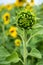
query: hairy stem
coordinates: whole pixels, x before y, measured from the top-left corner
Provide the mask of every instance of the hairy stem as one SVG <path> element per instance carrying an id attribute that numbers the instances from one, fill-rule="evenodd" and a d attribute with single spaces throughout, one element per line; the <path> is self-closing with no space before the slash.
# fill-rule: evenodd
<path id="1" fill-rule="evenodd" d="M 27 57 L 26 52 L 27 52 L 26 45 L 26 37 L 27 39 L 25 30 L 23 30 L 23 53 L 24 51 L 23 55 L 24 63 L 23 65 L 27 65 L 27 58 L 26 55 Z"/>

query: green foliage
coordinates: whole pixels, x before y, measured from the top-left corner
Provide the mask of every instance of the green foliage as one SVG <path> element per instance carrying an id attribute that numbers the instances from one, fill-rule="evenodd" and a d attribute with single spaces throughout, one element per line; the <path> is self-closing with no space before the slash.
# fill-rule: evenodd
<path id="1" fill-rule="evenodd" d="M 13 53 L 9 56 L 6 58 L 6 61 L 9 63 L 13 62 L 16 63 L 20 60 L 17 53 L 14 51 L 14 53 Z"/>
<path id="2" fill-rule="evenodd" d="M 41 54 L 37 49 L 33 48 L 29 54 L 30 56 L 35 57 L 40 59 L 41 57 L 42 59 L 42 55 Z"/>
<path id="3" fill-rule="evenodd" d="M 34 11 L 33 13 L 32 14 L 34 13 L 35 15 L 36 13 L 36 17 L 35 17 L 32 15 L 30 14 L 32 13 L 30 11 L 26 12 L 25 9 L 25 7 L 16 7 L 11 10 L 12 11 L 7 11 L 5 8 L 2 12 L 1 10 L 0 17 L 0 65 L 43 65 L 43 7 L 42 9 L 43 4 L 39 6 L 35 6 L 33 7 Z M 10 23 L 6 25 L 3 23 L 3 21 L 2 17 L 5 12 L 11 13 L 10 14 Z M 18 36 L 15 38 L 14 38 L 11 36 L 10 35 L 9 30 L 11 26 L 17 27 L 18 28 L 17 32 Z M 17 39 L 20 39 L 21 41 L 21 42 L 20 46 L 16 47 L 18 46 L 15 46 L 15 42 L 13 42 Z M 22 12 L 21 11 L 22 9 L 24 11 Z M 29 28 L 29 29 L 26 28 L 30 27 Z M 31 16 L 32 16 L 32 20 L 31 17 Z M 20 12 L 21 12 L 20 14 L 19 12 Z M 19 14 L 18 16 L 18 12 Z"/>

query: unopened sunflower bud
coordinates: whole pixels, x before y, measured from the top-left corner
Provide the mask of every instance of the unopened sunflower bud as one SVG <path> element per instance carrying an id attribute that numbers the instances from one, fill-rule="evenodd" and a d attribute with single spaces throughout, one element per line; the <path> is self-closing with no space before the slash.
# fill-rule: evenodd
<path id="1" fill-rule="evenodd" d="M 28 29 L 32 28 L 32 27 L 35 23 L 35 16 L 33 15 L 32 14 L 30 11 L 28 12 L 22 12 L 19 14 L 18 21 L 17 22 L 19 27 L 26 29 Z"/>

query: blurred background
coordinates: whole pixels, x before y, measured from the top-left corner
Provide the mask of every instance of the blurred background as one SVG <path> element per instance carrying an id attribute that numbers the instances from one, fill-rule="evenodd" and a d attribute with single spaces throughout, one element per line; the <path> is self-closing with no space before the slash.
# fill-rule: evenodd
<path id="1" fill-rule="evenodd" d="M 2 4 L 6 4 L 13 3 L 17 0 L 0 0 L 0 5 Z M 34 0 L 36 5 L 38 5 L 42 3 L 43 3 L 43 0 Z M 26 0 L 29 2 L 30 2 L 30 0 Z"/>

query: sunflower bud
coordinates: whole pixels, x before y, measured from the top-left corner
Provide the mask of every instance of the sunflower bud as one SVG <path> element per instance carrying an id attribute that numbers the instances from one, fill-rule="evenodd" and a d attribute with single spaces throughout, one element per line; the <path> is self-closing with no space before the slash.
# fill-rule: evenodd
<path id="1" fill-rule="evenodd" d="M 18 21 L 17 22 L 19 27 L 26 29 L 32 28 L 32 27 L 35 23 L 35 15 L 34 17 L 30 11 L 28 12 L 22 12 L 19 14 Z"/>

